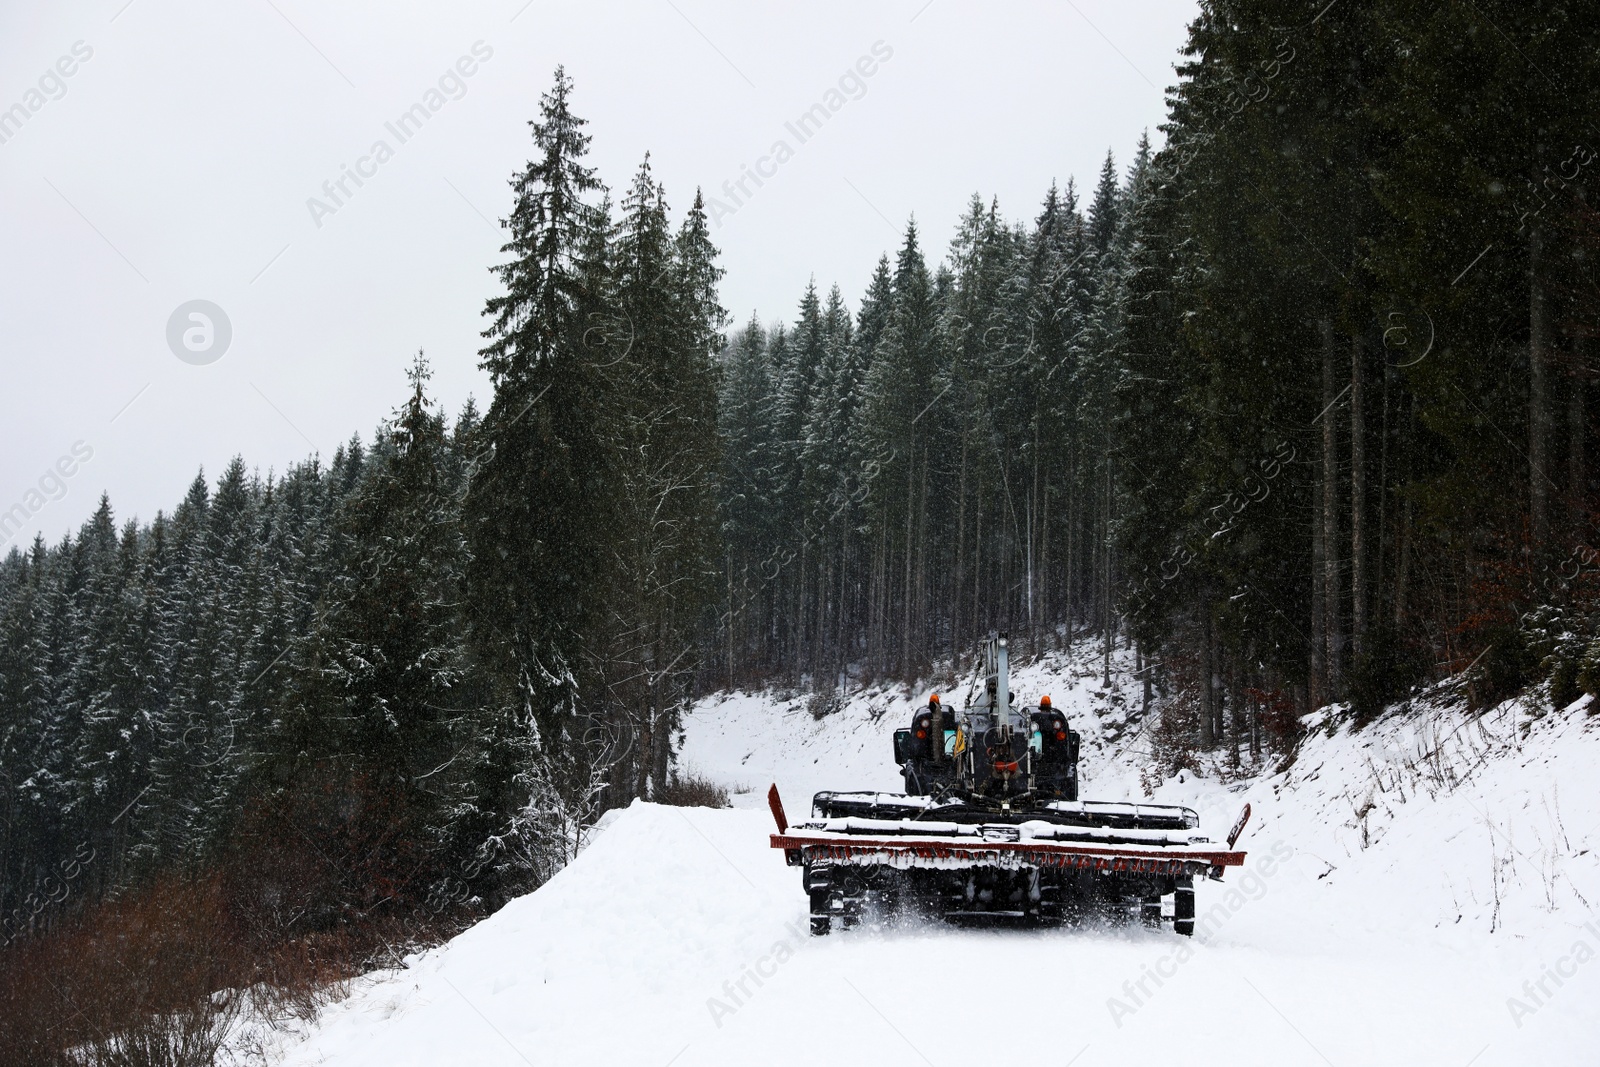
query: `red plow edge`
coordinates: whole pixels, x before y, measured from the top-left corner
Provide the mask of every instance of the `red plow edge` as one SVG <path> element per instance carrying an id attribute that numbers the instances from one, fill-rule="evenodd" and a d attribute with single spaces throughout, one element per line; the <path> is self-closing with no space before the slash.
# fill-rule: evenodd
<path id="1" fill-rule="evenodd" d="M 779 832 L 770 836 L 771 847 L 783 850 L 790 867 L 818 861 L 837 863 L 886 863 L 892 866 L 967 866 L 971 865 L 1028 866 L 1174 875 L 1207 873 L 1219 879 L 1227 867 L 1244 865 L 1246 853 L 1232 850 L 1198 850 L 1167 846 L 1061 844 L 1044 841 L 1014 841 L 975 839 L 969 843 L 929 838 L 881 838 L 816 831 L 791 833 L 775 784 L 767 796 Z"/>

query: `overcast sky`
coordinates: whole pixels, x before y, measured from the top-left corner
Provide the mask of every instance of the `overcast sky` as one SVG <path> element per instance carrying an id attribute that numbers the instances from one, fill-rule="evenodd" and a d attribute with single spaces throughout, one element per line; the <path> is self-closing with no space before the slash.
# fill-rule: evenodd
<path id="1" fill-rule="evenodd" d="M 624 187 L 647 150 L 677 220 L 698 185 L 722 201 L 713 235 L 723 254 L 723 301 L 737 320 L 789 318 L 809 276 L 840 285 L 853 310 L 879 254 L 897 246 L 906 217 L 916 215 L 931 259 L 941 257 L 969 195 L 997 196 L 1007 216 L 1031 215 L 1052 178 L 1091 188 L 1108 147 L 1123 165 L 1142 130 L 1156 131 L 1193 0 L 1058 0 L 980 4 L 955 0 L 784 4 L 723 0 L 385 2 L 114 0 L 10 3 L 0 13 L 0 263 L 0 341 L 4 354 L 0 456 L 0 513 L 22 504 L 29 526 L 0 540 L 24 545 L 38 529 L 53 541 L 83 521 L 108 490 L 119 520 L 172 508 L 201 464 L 212 478 L 234 453 L 265 473 L 371 429 L 404 396 L 403 367 L 420 346 L 434 363 L 436 391 L 450 410 L 490 389 L 476 365 L 482 305 L 491 293 L 510 176 L 531 154 L 527 122 L 558 63 L 575 79 L 575 111 L 589 121 L 593 162 L 612 189 Z M 220 307 L 227 324 L 187 316 L 195 299 Z M 834 107 L 819 130 L 797 124 L 815 104 Z M 397 125 L 415 104 L 428 118 Z"/>

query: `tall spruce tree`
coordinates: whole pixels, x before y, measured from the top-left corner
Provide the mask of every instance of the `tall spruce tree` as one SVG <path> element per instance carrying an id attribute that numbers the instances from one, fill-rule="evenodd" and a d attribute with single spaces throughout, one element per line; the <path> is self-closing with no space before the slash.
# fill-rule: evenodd
<path id="1" fill-rule="evenodd" d="M 602 215 L 591 201 L 602 185 L 584 162 L 590 138 L 570 108 L 571 82 L 559 67 L 551 90 L 540 98 L 540 117 L 530 123 L 537 155 L 511 182 L 515 205 L 503 225 L 511 235 L 502 251 L 511 258 L 494 269 L 506 292 L 489 300 L 482 363 L 496 389 L 480 435 L 484 453 L 467 496 L 464 521 L 471 552 L 468 581 L 473 641 L 481 661 L 494 671 L 500 697 L 514 718 L 495 732 L 511 762 L 532 742 L 555 754 L 573 750 L 585 731 L 577 722 L 586 686 L 593 689 L 583 651 L 602 610 L 595 593 L 605 588 L 623 488 L 614 457 L 625 410 L 617 366 L 630 339 L 618 335 L 618 309 L 610 303 L 595 246 L 604 244 Z"/>

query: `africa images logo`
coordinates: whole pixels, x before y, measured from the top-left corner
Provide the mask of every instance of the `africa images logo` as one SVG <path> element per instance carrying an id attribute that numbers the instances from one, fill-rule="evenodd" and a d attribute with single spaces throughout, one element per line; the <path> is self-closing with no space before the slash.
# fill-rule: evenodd
<path id="1" fill-rule="evenodd" d="M 166 338 L 170 349 L 179 359 L 192 365 L 203 366 L 218 361 L 230 346 L 232 333 L 231 322 L 221 307 L 209 300 L 197 299 L 184 302 L 171 313 L 166 326 Z"/>

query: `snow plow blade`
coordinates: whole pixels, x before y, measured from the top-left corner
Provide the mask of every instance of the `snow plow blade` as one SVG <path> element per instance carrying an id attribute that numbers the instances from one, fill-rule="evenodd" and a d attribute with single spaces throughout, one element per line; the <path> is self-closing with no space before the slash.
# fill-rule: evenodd
<path id="1" fill-rule="evenodd" d="M 894 794 L 819 793 L 813 803 L 813 818 L 790 827 L 783 825 L 771 838 L 771 847 L 782 849 L 790 867 L 816 862 L 949 869 L 990 865 L 1014 870 L 1026 866 L 1124 872 L 1221 876 L 1226 867 L 1242 865 L 1247 854 L 1213 842 L 1197 832 L 1198 818 L 1190 809 L 1166 806 L 1060 801 L 1041 810 L 1017 813 L 1017 821 L 994 822 L 996 815 L 959 804 L 928 804 L 927 798 Z M 775 784 L 768 794 L 775 813 L 782 811 Z M 863 814 L 841 814 L 859 806 Z"/>
<path id="2" fill-rule="evenodd" d="M 1059 801 L 1015 811 L 997 811 L 957 801 L 940 802 L 924 796 L 881 793 L 818 793 L 810 818 L 788 826 L 774 784 L 768 797 L 779 831 L 771 836 L 771 847 L 783 850 L 787 864 L 804 868 L 805 886 L 812 899 L 812 933 L 827 933 L 836 919 L 850 927 L 873 900 L 892 906 L 908 895 L 918 900 L 919 908 L 952 919 L 982 916 L 1064 921 L 1092 910 L 1136 915 L 1152 926 L 1167 919 L 1180 934 L 1193 933 L 1194 877 L 1220 878 L 1227 867 L 1243 865 L 1246 854 L 1202 835 L 1194 811 L 1175 806 Z"/>

